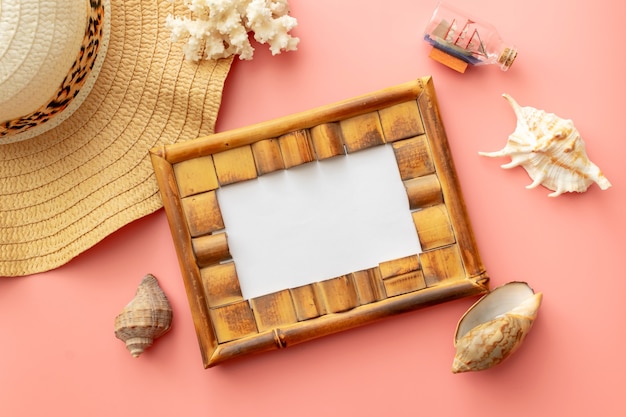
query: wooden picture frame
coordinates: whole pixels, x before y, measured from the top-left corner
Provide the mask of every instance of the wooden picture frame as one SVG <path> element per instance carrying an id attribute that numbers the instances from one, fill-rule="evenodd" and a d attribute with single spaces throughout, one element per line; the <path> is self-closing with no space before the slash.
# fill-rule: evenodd
<path id="1" fill-rule="evenodd" d="M 151 157 L 179 261 L 205 368 L 239 356 L 282 348 L 368 323 L 389 316 L 454 299 L 486 293 L 489 280 L 479 255 L 462 196 L 439 111 L 431 77 L 423 77 L 410 82 L 337 103 L 269 121 L 151 150 Z M 252 180 L 266 173 L 369 148 L 375 146 L 392 146 L 409 202 L 411 213 L 422 251 L 407 257 L 385 261 L 375 267 L 246 300 L 242 295 L 235 265 L 229 252 L 228 242 L 216 194 L 219 187 L 242 181 Z"/>

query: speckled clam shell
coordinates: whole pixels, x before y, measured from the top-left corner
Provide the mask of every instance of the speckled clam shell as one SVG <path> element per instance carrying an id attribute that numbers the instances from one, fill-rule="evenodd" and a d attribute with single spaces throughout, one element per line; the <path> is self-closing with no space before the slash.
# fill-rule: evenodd
<path id="1" fill-rule="evenodd" d="M 585 192 L 594 181 L 603 191 L 612 185 L 596 165 L 590 161 L 587 155 L 584 142 L 571 120 L 561 118 L 553 114 L 531 107 L 522 107 L 510 96 L 504 93 L 503 97 L 511 104 L 517 118 L 516 129 L 509 137 L 505 147 L 501 151 L 491 152 L 479 152 L 480 155 L 491 157 L 511 157 L 511 162 L 501 166 L 506 169 L 521 166 L 525 169 L 533 181 L 527 188 L 534 188 L 541 185 L 553 191 L 549 196 L 554 197 L 566 192 Z"/>
<path id="2" fill-rule="evenodd" d="M 149 273 L 142 280 L 137 289 L 135 296 L 123 309 L 115 319 L 115 336 L 125 342 L 127 348 L 133 357 L 138 357 L 152 344 L 154 340 L 166 333 L 170 329 L 172 317 L 172 309 L 166 296 L 160 287 L 156 278 Z"/>
<path id="3" fill-rule="evenodd" d="M 516 351 L 520 346 L 530 330 L 535 319 L 542 300 L 542 293 L 535 293 L 525 282 L 511 282 L 495 289 L 483 297 L 468 310 L 459 321 L 455 335 L 454 344 L 456 351 L 451 372 L 456 373 L 485 370 L 499 364 Z"/>

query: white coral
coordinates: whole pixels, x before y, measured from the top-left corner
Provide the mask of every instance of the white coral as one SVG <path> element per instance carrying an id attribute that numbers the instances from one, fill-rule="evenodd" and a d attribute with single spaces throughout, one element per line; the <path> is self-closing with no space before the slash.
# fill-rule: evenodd
<path id="1" fill-rule="evenodd" d="M 168 16 L 166 20 L 166 26 L 171 29 L 173 42 L 188 37 L 187 42 L 183 49 L 186 59 L 196 61 L 204 58 L 210 60 L 236 55 L 245 60 L 252 59 L 254 50 L 249 40 L 248 32 L 254 32 L 254 39 L 261 44 L 268 44 L 273 55 L 286 51 L 296 50 L 300 39 L 290 36 L 289 31 L 297 26 L 297 20 L 290 16 L 287 0 L 183 0 L 191 12 L 198 17 L 194 20 L 186 17 Z"/>

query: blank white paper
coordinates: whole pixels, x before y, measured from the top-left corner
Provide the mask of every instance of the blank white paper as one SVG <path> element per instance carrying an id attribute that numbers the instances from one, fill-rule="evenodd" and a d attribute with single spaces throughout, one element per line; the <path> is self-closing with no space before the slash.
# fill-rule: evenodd
<path id="1" fill-rule="evenodd" d="M 407 196 L 391 146 L 379 146 L 351 154 L 311 163 L 261 176 L 257 179 L 226 186 L 218 190 L 218 198 L 228 238 L 229 249 L 235 263 L 243 295 L 246 299 L 335 277 L 376 266 L 382 262 L 422 252 L 410 212 Z"/>

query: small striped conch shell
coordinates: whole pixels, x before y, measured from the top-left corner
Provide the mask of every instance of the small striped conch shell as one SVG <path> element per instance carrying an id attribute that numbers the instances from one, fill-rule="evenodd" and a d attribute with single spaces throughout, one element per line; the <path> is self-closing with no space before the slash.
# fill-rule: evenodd
<path id="1" fill-rule="evenodd" d="M 511 282 L 495 289 L 477 302 L 463 315 L 458 324 L 454 340 L 456 351 L 451 372 L 456 373 L 485 370 L 499 364 L 517 350 L 527 335 L 536 317 L 542 298 L 542 293 L 535 294 L 531 288 L 524 282 Z"/>
<path id="2" fill-rule="evenodd" d="M 136 294 L 115 319 L 115 336 L 125 342 L 127 348 L 133 357 L 139 357 L 145 349 L 152 345 L 154 340 L 166 333 L 170 328 L 172 317 L 172 310 L 166 296 L 160 287 L 156 278 L 149 273 L 142 280 L 137 289 Z"/>
<path id="3" fill-rule="evenodd" d="M 533 181 L 527 188 L 531 189 L 541 185 L 553 191 L 549 196 L 555 197 L 565 192 L 585 192 L 594 181 L 604 191 L 612 185 L 598 167 L 590 161 L 586 153 L 585 144 L 571 120 L 560 118 L 554 114 L 530 107 L 522 107 L 510 96 L 504 93 L 503 97 L 511 104 L 517 118 L 516 130 L 510 135 L 506 144 L 502 150 L 494 152 L 479 152 L 480 156 L 497 157 L 511 156 L 511 162 L 500 166 L 506 169 L 522 165 Z"/>

